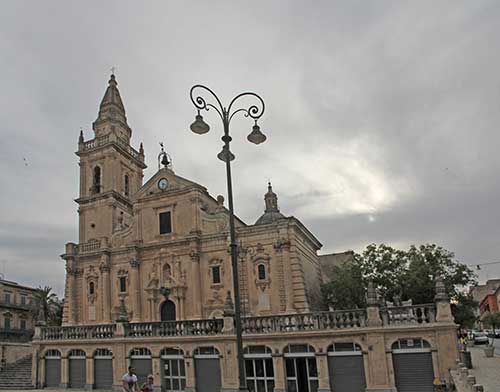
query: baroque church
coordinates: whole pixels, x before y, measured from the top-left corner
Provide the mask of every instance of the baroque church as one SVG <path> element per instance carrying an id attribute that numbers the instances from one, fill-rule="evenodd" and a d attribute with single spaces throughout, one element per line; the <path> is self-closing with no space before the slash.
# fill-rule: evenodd
<path id="1" fill-rule="evenodd" d="M 168 159 L 163 161 L 156 173 L 144 183 L 145 155 L 142 143 L 137 151 L 130 144 L 132 130 L 129 126 L 115 76 L 111 76 L 96 118 L 93 124 L 94 138 L 85 142 L 83 132 L 79 136 L 77 153 L 80 167 L 80 193 L 78 198 L 79 230 L 78 244 L 68 242 L 62 258 L 66 261 L 66 275 L 63 326 L 111 323 L 124 316 L 132 322 L 141 322 L 217 318 L 222 317 L 227 296 L 232 294 L 232 271 L 229 249 L 228 213 L 222 196 L 212 197 L 205 187 L 175 174 Z M 270 183 L 264 198 L 264 213 L 251 225 L 236 217 L 242 316 L 251 316 L 303 312 L 317 309 L 320 303 L 321 263 L 318 251 L 322 244 L 296 217 L 283 215 L 278 208 L 278 199 Z"/>

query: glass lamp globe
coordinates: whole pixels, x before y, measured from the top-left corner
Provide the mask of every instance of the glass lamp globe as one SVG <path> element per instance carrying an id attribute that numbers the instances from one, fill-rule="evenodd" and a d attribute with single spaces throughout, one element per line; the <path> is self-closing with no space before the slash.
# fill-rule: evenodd
<path id="1" fill-rule="evenodd" d="M 252 131 L 247 137 L 248 141 L 249 141 L 255 144 L 259 144 L 264 142 L 267 139 L 265 135 L 260 131 L 260 128 L 256 123 L 253 127 Z"/>
<path id="2" fill-rule="evenodd" d="M 204 134 L 208 132 L 209 132 L 210 127 L 209 126 L 205 121 L 204 123 L 203 117 L 198 113 L 195 118 L 195 120 L 190 126 L 191 131 L 197 134 Z"/>

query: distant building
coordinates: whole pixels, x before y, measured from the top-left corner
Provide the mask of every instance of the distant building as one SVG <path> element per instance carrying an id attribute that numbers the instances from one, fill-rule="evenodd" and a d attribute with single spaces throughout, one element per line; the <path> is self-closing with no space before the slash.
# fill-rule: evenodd
<path id="1" fill-rule="evenodd" d="M 30 340 L 33 334 L 34 322 L 31 313 L 31 306 L 33 295 L 36 289 L 18 284 L 18 283 L 2 279 L 0 279 L 0 343 L 5 342 L 25 342 Z"/>
<path id="2" fill-rule="evenodd" d="M 487 281 L 484 285 L 479 285 L 472 287 L 469 291 L 473 298 L 478 304 L 478 306 L 475 311 L 476 315 L 479 319 L 486 311 L 490 312 L 499 311 L 499 301 L 497 296 L 499 292 L 498 290 L 500 287 L 500 279 L 492 279 Z"/>
<path id="3" fill-rule="evenodd" d="M 333 276 L 333 269 L 336 267 L 348 262 L 352 262 L 354 259 L 354 252 L 351 250 L 349 250 L 344 252 L 319 255 L 319 259 L 322 272 L 322 279 L 323 283 L 327 283 L 332 279 L 329 277 Z"/>

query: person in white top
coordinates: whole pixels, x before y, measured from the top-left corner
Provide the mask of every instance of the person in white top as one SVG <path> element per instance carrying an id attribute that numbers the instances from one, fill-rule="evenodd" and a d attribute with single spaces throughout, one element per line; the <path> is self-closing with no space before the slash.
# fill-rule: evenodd
<path id="1" fill-rule="evenodd" d="M 137 385 L 138 379 L 135 373 L 135 369 L 131 366 L 129 366 L 128 371 L 122 378 L 122 384 L 124 392 L 136 392 L 138 391 L 138 387 Z"/>

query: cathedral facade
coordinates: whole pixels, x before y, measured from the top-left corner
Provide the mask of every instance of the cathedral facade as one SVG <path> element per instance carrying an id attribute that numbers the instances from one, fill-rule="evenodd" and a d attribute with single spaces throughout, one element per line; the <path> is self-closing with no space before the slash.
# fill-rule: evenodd
<path id="1" fill-rule="evenodd" d="M 212 197 L 203 186 L 177 175 L 167 160 L 152 178 L 143 183 L 143 171 L 146 167 L 143 145 L 137 150 L 130 145 L 131 132 L 115 78 L 113 74 L 100 106 L 97 120 L 93 123 L 94 139 L 87 141 L 80 135 L 77 154 L 80 160 L 80 195 L 76 201 L 79 206 L 79 244 L 67 243 L 64 257 L 67 272 L 65 294 L 64 325 L 109 323 L 117 320 L 121 301 L 125 304 L 127 315 L 132 322 L 212 318 L 222 316 L 228 291 L 232 293 L 232 271 L 228 249 L 228 213 L 222 196 Z M 276 195 L 269 184 L 265 199 L 265 212 L 253 225 L 236 218 L 240 285 L 243 315 L 252 316 L 310 311 L 318 306 L 321 274 L 318 252 L 322 244 L 298 219 L 280 214 Z"/>
<path id="2" fill-rule="evenodd" d="M 80 160 L 79 231 L 78 243 L 67 243 L 63 257 L 66 264 L 65 298 L 62 327 L 36 326 L 33 340 L 32 384 L 36 387 L 122 390 L 122 377 L 129 365 L 135 368 L 139 381 L 144 382 L 149 374 L 154 375 L 154 392 L 235 392 L 239 390 L 237 350 L 234 322 L 232 271 L 229 248 L 229 216 L 222 196 L 212 197 L 203 186 L 174 173 L 167 155 L 162 151 L 156 173 L 144 183 L 145 156 L 142 143 L 137 151 L 130 144 L 131 133 L 113 74 L 101 103 L 97 120 L 93 123 L 94 137 L 88 141 L 80 134 L 77 154 Z M 367 288 L 367 309 L 320 311 L 320 289 L 323 268 L 349 259 L 353 254 L 317 255 L 322 243 L 297 219 L 283 215 L 279 209 L 277 196 L 269 183 L 263 205 L 264 212 L 252 225 L 235 218 L 238 255 L 238 272 L 241 298 L 243 354 L 246 383 L 250 392 L 426 392 L 449 381 L 449 370 L 457 365 L 456 329 L 443 282 L 437 283 L 435 303 L 387 308 L 378 301 L 373 284 Z"/>

